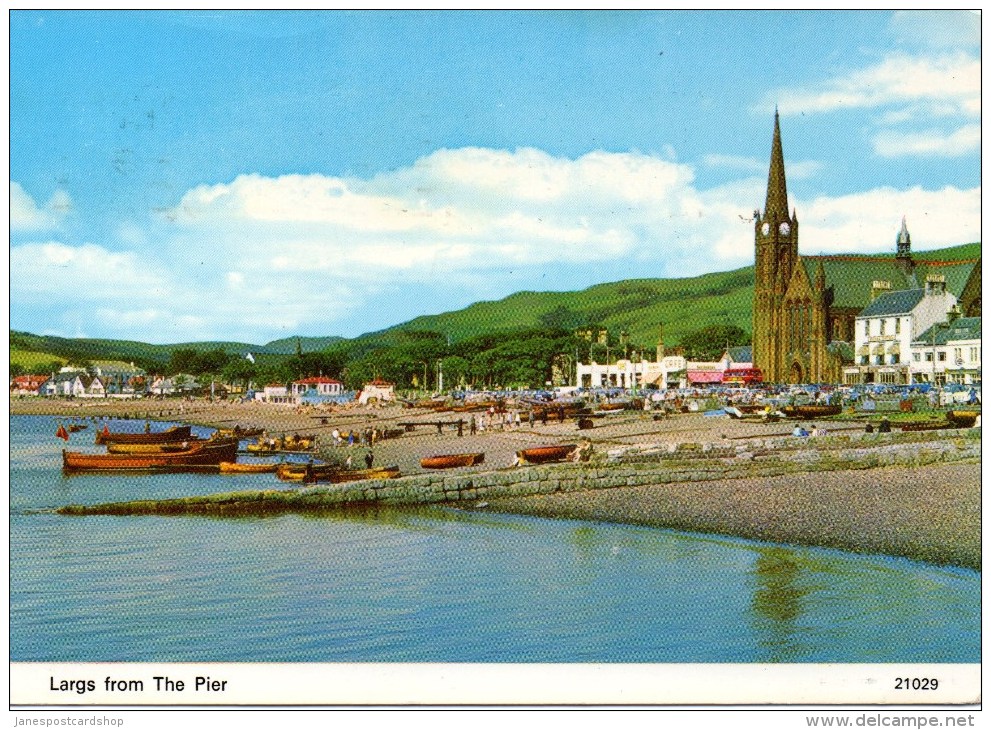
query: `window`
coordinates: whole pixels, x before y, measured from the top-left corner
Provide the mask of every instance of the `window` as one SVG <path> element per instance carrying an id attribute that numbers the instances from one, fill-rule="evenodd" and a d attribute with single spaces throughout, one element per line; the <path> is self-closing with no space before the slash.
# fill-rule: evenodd
<path id="1" fill-rule="evenodd" d="M 926 352 L 925 355 L 925 361 L 928 362 L 932 362 L 933 360 L 933 353 L 931 352 Z"/>
<path id="2" fill-rule="evenodd" d="M 900 356 L 897 352 L 891 355 L 890 365 L 891 364 L 899 364 L 900 362 Z"/>
<path id="3" fill-rule="evenodd" d="M 945 351 L 942 351 L 938 352 L 938 361 L 941 362 L 945 362 L 947 358 L 947 354 Z"/>
<path id="4" fill-rule="evenodd" d="M 870 323 L 868 319 L 867 321 L 864 322 L 864 336 L 865 338 L 869 337 L 870 333 L 869 331 L 870 327 Z"/>
<path id="5" fill-rule="evenodd" d="M 979 348 L 975 347 L 970 347 L 970 361 L 975 363 L 980 360 L 979 352 Z"/>
<path id="6" fill-rule="evenodd" d="M 886 323 L 884 319 L 881 319 L 879 323 L 879 334 L 883 336 L 884 334 L 885 336 L 885 329 L 886 329 L 885 325 Z"/>
<path id="7" fill-rule="evenodd" d="M 963 362 L 962 348 L 956 347 L 954 350 L 954 362 Z"/>
<path id="8" fill-rule="evenodd" d="M 881 354 L 875 356 L 875 365 L 883 365 L 884 356 Z"/>
<path id="9" fill-rule="evenodd" d="M 901 330 L 901 319 L 896 317 L 895 322 L 895 332 L 896 334 L 900 334 Z"/>
<path id="10" fill-rule="evenodd" d="M 869 359 L 867 355 L 863 355 L 860 359 L 860 364 L 863 365 L 868 365 L 869 363 Z"/>
<path id="11" fill-rule="evenodd" d="M 920 362 L 921 358 L 920 357 L 920 353 L 916 352 L 915 351 L 912 355 L 912 357 L 914 362 Z"/>

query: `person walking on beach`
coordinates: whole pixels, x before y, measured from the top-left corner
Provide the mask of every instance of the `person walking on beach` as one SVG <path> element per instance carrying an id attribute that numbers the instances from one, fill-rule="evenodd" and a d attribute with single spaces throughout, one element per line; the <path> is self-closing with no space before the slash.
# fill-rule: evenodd
<path id="1" fill-rule="evenodd" d="M 335 447 L 341 446 L 341 438 L 339 430 L 335 428 L 332 433 L 332 437 L 334 442 Z"/>
<path id="2" fill-rule="evenodd" d="M 477 431 L 477 426 L 476 419 L 474 415 L 472 415 L 469 422 L 469 431 L 470 435 L 475 435 Z"/>
<path id="3" fill-rule="evenodd" d="M 886 415 L 882 419 L 878 428 L 878 433 L 891 433 L 891 425 Z"/>
<path id="4" fill-rule="evenodd" d="M 367 469 L 371 469 L 374 461 L 374 454 L 370 449 L 365 456 L 365 461 Z"/>
<path id="5" fill-rule="evenodd" d="M 535 417 L 533 409 L 531 408 L 528 413 L 528 423 L 531 430 L 534 426 L 535 422 Z"/>

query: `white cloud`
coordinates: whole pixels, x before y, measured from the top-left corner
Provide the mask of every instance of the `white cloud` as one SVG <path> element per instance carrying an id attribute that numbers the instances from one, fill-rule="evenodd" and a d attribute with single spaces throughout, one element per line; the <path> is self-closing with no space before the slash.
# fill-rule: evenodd
<path id="1" fill-rule="evenodd" d="M 65 217 L 72 211 L 73 205 L 72 201 L 68 194 L 61 190 L 57 190 L 45 205 L 39 206 L 31 195 L 27 193 L 19 183 L 10 181 L 10 227 L 12 232 L 38 232 L 49 231 L 57 229 Z"/>
<path id="2" fill-rule="evenodd" d="M 936 191 L 915 187 L 908 190 L 880 189 L 834 198 L 821 198 L 797 203 L 800 225 L 800 250 L 806 254 L 851 252 L 862 253 L 893 252 L 902 216 L 906 217 L 915 251 L 981 241 L 980 219 L 981 203 L 980 189 L 962 190 L 950 186 Z"/>
<path id="3" fill-rule="evenodd" d="M 979 124 L 965 126 L 949 134 L 944 134 L 939 129 L 926 132 L 901 132 L 894 130 L 884 130 L 873 136 L 872 141 L 875 152 L 884 157 L 895 157 L 913 155 L 955 157 L 980 150 L 981 138 L 981 130 Z"/>
<path id="4" fill-rule="evenodd" d="M 748 265 L 753 259 L 753 207 L 764 201 L 765 165 L 751 171 L 743 158 L 719 161 L 745 168 L 747 176 L 707 191 L 697 189 L 691 167 L 634 153 L 593 153 L 573 160 L 553 157 L 537 150 L 504 151 L 472 149 L 439 151 L 407 167 L 365 179 L 312 175 L 271 178 L 247 174 L 227 184 L 195 187 L 157 224 L 142 232 L 129 224 L 118 227 L 123 253 L 92 244 L 73 246 L 58 242 L 20 244 L 11 248 L 12 309 L 51 312 L 42 325 L 114 331 L 116 336 L 156 342 L 226 339 L 258 343 L 295 333 L 354 334 L 528 288 L 570 288 L 623 278 L 687 276 Z M 980 198 L 978 190 L 883 190 L 842 197 L 792 201 L 801 222 L 801 248 L 804 253 L 892 250 L 901 216 L 906 214 L 917 250 L 980 240 Z M 789 178 L 817 173 L 817 163 L 788 163 Z"/>
<path id="5" fill-rule="evenodd" d="M 830 112 L 842 109 L 874 108 L 892 105 L 919 105 L 922 101 L 927 105 L 951 105 L 959 114 L 974 118 L 980 115 L 981 68 L 979 59 L 963 53 L 937 57 L 914 57 L 902 54 L 890 55 L 876 65 L 833 78 L 812 87 L 778 90 L 770 98 L 780 98 L 779 111 L 784 115 L 818 112 Z"/>
<path id="6" fill-rule="evenodd" d="M 116 253 L 92 244 L 72 246 L 52 241 L 43 243 L 29 243 L 12 246 L 10 250 L 10 274 L 12 295 L 30 299 L 45 297 L 68 297 L 72 299 L 142 299 L 169 293 L 164 273 L 154 271 L 133 252 Z"/>

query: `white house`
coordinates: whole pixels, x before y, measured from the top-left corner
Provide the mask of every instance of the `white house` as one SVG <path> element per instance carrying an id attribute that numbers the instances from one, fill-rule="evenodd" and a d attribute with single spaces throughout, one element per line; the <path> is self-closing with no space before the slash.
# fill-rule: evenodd
<path id="1" fill-rule="evenodd" d="M 949 322 L 938 322 L 914 339 L 911 345 L 911 358 L 909 364 L 912 382 L 955 383 L 965 385 L 979 385 L 981 381 L 981 317 L 951 317 Z"/>
<path id="2" fill-rule="evenodd" d="M 317 377 L 312 377 L 293 382 L 291 386 L 291 391 L 294 397 L 298 399 L 307 398 L 315 398 L 340 396 L 343 392 L 343 384 L 336 380 L 326 377 L 321 376 Z"/>
<path id="3" fill-rule="evenodd" d="M 288 403 L 295 403 L 286 386 L 281 384 L 268 384 L 261 391 L 255 393 L 255 400 L 263 402 L 287 404 Z"/>
<path id="4" fill-rule="evenodd" d="M 876 297 L 855 319 L 854 365 L 844 367 L 844 383 L 849 384 L 872 383 L 905 384 L 912 382 L 909 364 L 912 343 L 924 332 L 938 322 L 946 321 L 948 312 L 956 305 L 956 297 L 946 289 L 944 276 L 932 275 L 927 278 L 925 287 L 893 291 L 888 281 L 874 281 L 872 289 Z"/>
<path id="5" fill-rule="evenodd" d="M 395 399 L 395 391 L 394 384 L 377 378 L 365 384 L 358 397 L 358 402 L 363 405 L 368 404 L 369 402 L 378 403 L 391 401 Z"/>

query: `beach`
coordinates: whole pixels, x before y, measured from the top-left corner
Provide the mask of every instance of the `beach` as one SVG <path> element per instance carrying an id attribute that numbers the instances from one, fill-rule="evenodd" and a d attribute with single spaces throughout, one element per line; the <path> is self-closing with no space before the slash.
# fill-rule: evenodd
<path id="1" fill-rule="evenodd" d="M 599 489 L 489 500 L 486 509 L 547 517 L 633 524 L 770 541 L 890 555 L 980 569 L 980 463 L 952 463 L 915 467 L 848 470 Z M 578 431 L 574 422 L 536 424 L 469 434 L 468 413 L 436 413 L 394 405 L 379 407 L 344 406 L 334 410 L 298 409 L 276 404 L 152 400 L 113 401 L 12 399 L 10 414 L 46 414 L 99 424 L 105 419 L 119 417 L 223 427 L 265 428 L 270 434 L 293 433 L 318 435 L 318 458 L 341 463 L 350 454 L 356 467 L 361 466 L 368 447 L 334 446 L 332 430 L 402 429 L 401 435 L 376 442 L 372 450 L 376 465 L 398 465 L 404 475 L 421 473 L 420 458 L 435 454 L 485 452 L 485 463 L 473 471 L 510 467 L 517 450 L 544 444 L 572 443 L 583 437 L 590 439 L 597 453 L 642 443 L 669 444 L 686 442 L 745 443 L 747 439 L 783 436 L 791 430 L 788 423 L 762 424 L 706 417 L 699 413 L 679 414 L 658 420 L 644 412 L 620 412 L 597 420 L 593 429 Z M 863 431 L 863 425 L 852 421 L 827 424 L 831 433 Z M 464 419 L 459 437 L 456 421 Z"/>

